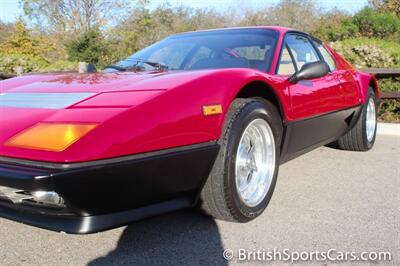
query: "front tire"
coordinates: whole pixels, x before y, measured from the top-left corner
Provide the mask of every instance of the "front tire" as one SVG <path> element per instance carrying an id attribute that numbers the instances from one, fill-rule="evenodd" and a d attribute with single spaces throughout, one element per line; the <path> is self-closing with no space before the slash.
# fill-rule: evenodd
<path id="1" fill-rule="evenodd" d="M 259 216 L 267 206 L 273 193 L 277 177 L 279 165 L 279 149 L 282 136 L 282 124 L 279 113 L 273 104 L 263 99 L 236 99 L 232 104 L 226 117 L 222 135 L 220 142 L 221 148 L 213 168 L 201 193 L 201 208 L 209 215 L 218 219 L 237 222 L 247 222 Z"/>
<path id="2" fill-rule="evenodd" d="M 366 151 L 370 150 L 373 146 L 376 138 L 377 120 L 377 101 L 376 96 L 373 89 L 370 86 L 369 88 L 367 100 L 363 107 L 362 112 L 357 122 L 352 129 L 343 136 L 338 139 L 337 143 L 339 148 L 344 150 L 357 151 Z"/>

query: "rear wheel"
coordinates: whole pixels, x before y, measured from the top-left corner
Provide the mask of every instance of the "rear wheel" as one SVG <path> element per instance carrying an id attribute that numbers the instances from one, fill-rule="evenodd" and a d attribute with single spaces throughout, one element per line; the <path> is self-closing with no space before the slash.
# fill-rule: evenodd
<path id="1" fill-rule="evenodd" d="M 232 104 L 226 118 L 222 136 L 220 141 L 221 149 L 211 172 L 201 193 L 202 208 L 208 214 L 219 219 L 240 222 L 247 222 L 259 216 L 267 206 L 274 190 L 279 166 L 279 149 L 282 133 L 282 123 L 278 112 L 273 104 L 262 99 L 236 99 Z"/>
<path id="2" fill-rule="evenodd" d="M 362 112 L 355 126 L 348 132 L 345 135 L 338 139 L 337 144 L 340 148 L 344 150 L 359 151 L 366 151 L 372 148 L 374 144 L 376 136 L 377 122 L 377 102 L 375 94 L 372 88 L 370 86 L 369 90 L 367 100 L 363 107 Z"/>

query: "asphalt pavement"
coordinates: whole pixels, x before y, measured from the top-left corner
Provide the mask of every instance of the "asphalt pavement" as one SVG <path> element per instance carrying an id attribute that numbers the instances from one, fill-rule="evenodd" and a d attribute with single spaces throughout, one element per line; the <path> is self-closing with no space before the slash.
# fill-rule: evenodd
<path id="1" fill-rule="evenodd" d="M 191 210 L 180 211 L 134 223 L 128 226 L 101 233 L 89 235 L 68 235 L 36 228 L 0 218 L 0 265 L 147 265 L 151 264 L 172 265 L 180 264 L 197 265 L 272 264 L 265 259 L 271 252 L 280 253 L 291 254 L 294 260 L 301 253 L 306 260 L 308 252 L 331 252 L 331 258 L 335 258 L 343 252 L 390 252 L 392 260 L 379 262 L 323 261 L 311 260 L 300 265 L 354 265 L 400 265 L 400 136 L 378 135 L 374 149 L 368 152 L 347 152 L 325 147 L 320 148 L 287 163 L 281 167 L 275 193 L 267 209 L 261 217 L 247 224 L 237 224 L 213 220 Z M 224 259 L 223 253 L 227 248 L 233 252 L 233 258 L 228 261 Z M 290 263 L 282 260 L 271 263 L 277 265 Z M 244 254 L 250 257 L 250 261 L 242 261 Z M 258 257 L 250 256 L 258 252 Z"/>

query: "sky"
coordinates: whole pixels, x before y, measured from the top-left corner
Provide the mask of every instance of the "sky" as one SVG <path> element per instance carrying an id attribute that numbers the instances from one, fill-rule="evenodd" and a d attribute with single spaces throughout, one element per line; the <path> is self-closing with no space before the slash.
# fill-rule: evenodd
<path id="1" fill-rule="evenodd" d="M 195 8 L 213 8 L 220 12 L 230 8 L 236 8 L 239 6 L 254 8 L 255 9 L 259 6 L 264 6 L 270 4 L 276 4 L 280 0 L 151 0 L 151 4 L 150 7 L 153 8 L 168 1 L 173 5 L 183 5 Z M 355 13 L 369 3 L 368 0 L 319 0 L 319 2 L 324 9 L 328 10 L 336 7 L 342 10 L 344 10 L 350 13 Z M 13 22 L 23 13 L 19 5 L 19 0 L 0 0 L 0 20 L 4 22 Z"/>

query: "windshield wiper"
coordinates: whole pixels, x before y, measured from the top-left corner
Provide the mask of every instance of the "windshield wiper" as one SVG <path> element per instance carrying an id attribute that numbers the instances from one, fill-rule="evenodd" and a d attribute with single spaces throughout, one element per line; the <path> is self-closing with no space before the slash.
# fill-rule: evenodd
<path id="1" fill-rule="evenodd" d="M 160 63 L 149 61 L 141 59 L 132 58 L 130 59 L 125 59 L 144 63 L 145 64 L 149 65 L 158 71 L 163 71 L 168 70 L 168 66 L 165 65 Z M 130 66 L 123 67 L 118 65 L 113 64 L 111 65 L 107 65 L 104 69 L 110 68 L 115 69 L 118 71 L 126 71 L 128 70 L 141 71 L 145 69 L 137 64 Z"/>
<path id="2" fill-rule="evenodd" d="M 159 71 L 169 70 L 168 66 L 161 63 L 150 61 L 142 59 L 136 58 L 128 58 L 127 61 L 136 61 L 141 62 L 145 64 L 149 65 Z"/>
<path id="3" fill-rule="evenodd" d="M 144 70 L 144 68 L 136 65 L 124 67 L 117 65 L 113 64 L 111 65 L 107 65 L 107 66 L 103 68 L 106 69 L 108 68 L 115 69 L 118 71 L 126 71 L 131 70 L 136 71 L 140 71 Z"/>

